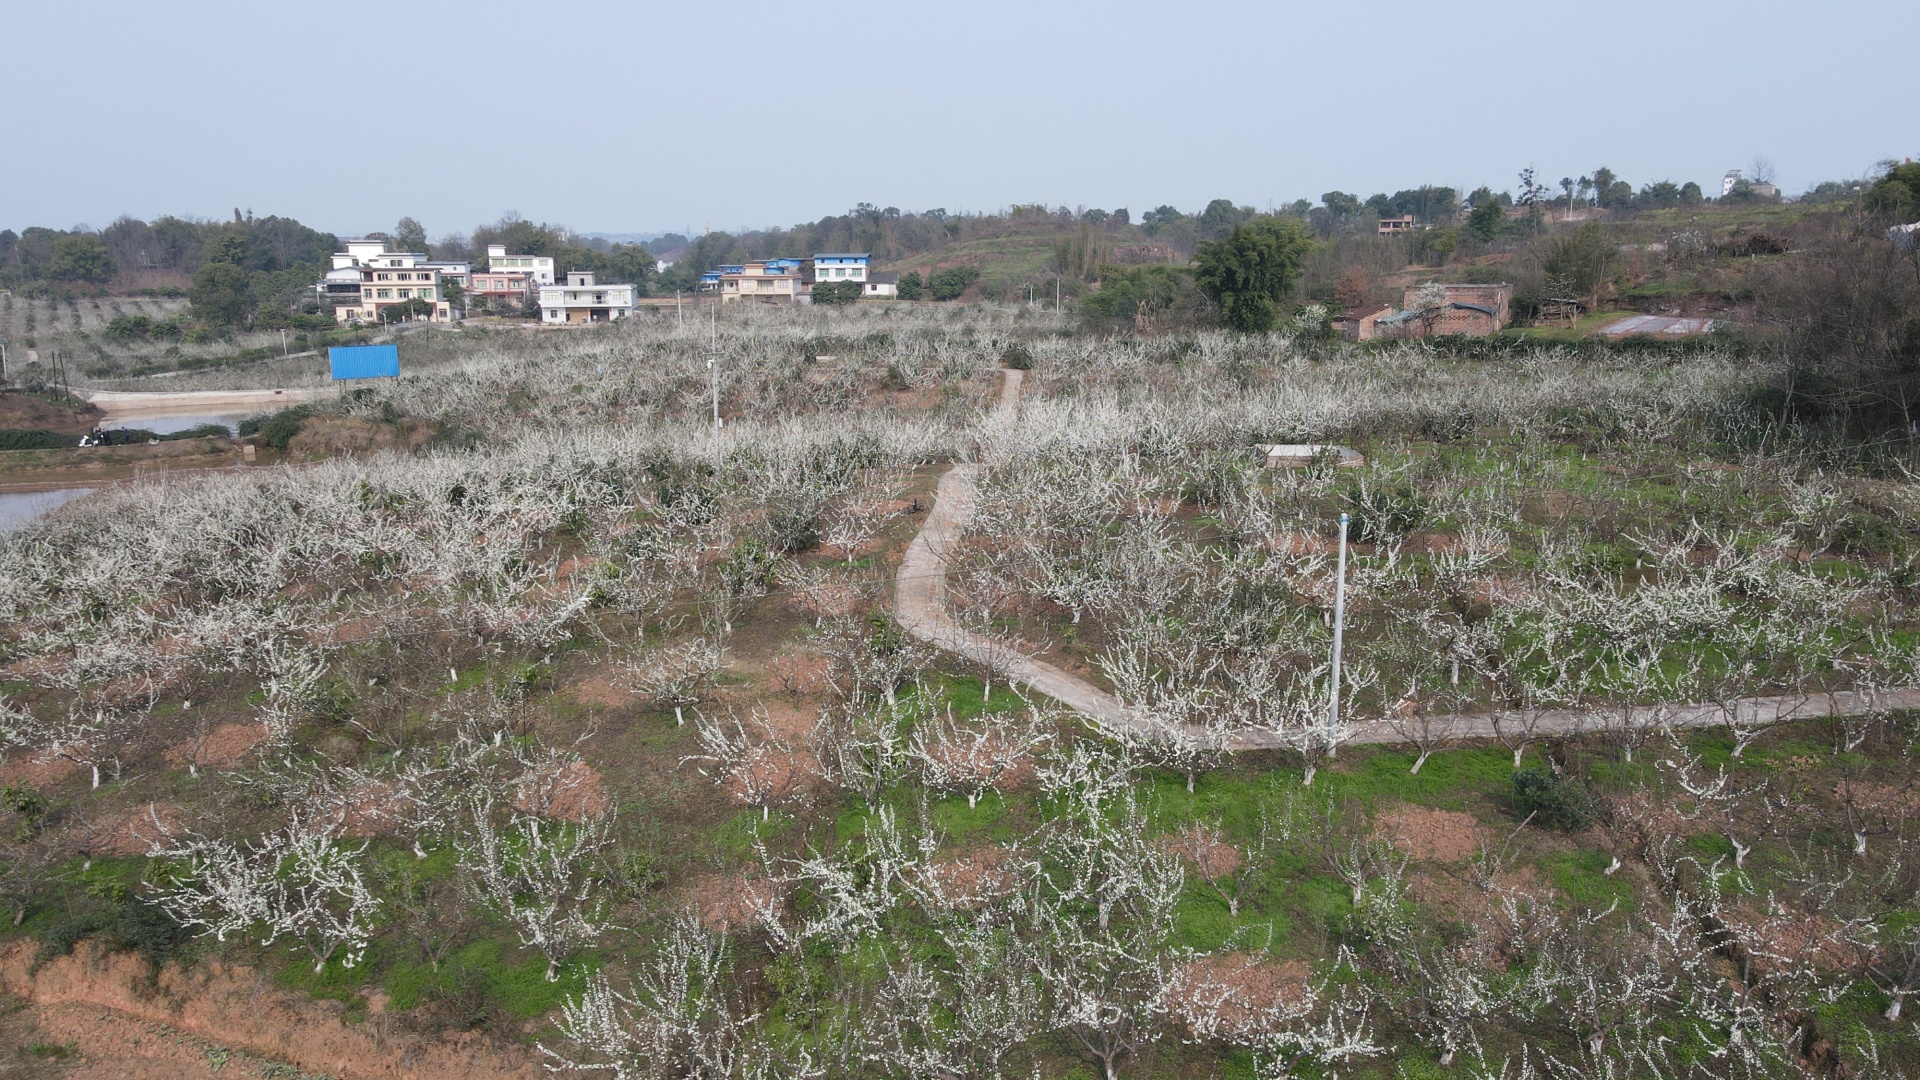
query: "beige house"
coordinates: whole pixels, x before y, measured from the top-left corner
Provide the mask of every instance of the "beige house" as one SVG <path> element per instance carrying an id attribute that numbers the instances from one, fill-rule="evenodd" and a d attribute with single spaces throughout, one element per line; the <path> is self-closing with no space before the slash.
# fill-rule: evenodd
<path id="1" fill-rule="evenodd" d="M 385 313 L 394 306 L 420 300 L 433 306 L 427 317 L 430 321 L 447 322 L 453 319 L 452 308 L 445 298 L 439 268 L 420 264 L 408 256 L 378 258 L 375 264 L 359 267 L 360 287 L 359 303 L 335 307 L 336 321 L 366 323 L 388 321 L 394 317 Z"/>
<path id="2" fill-rule="evenodd" d="M 770 302 L 793 303 L 806 292 L 804 274 L 789 268 L 790 264 L 786 259 L 777 262 L 755 261 L 741 264 L 738 273 L 724 273 L 720 275 L 719 291 L 722 301 L 751 300 Z"/>

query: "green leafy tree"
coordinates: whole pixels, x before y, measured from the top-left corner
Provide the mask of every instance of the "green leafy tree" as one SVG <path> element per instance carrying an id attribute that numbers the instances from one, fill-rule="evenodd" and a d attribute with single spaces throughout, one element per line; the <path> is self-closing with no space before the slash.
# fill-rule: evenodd
<path id="1" fill-rule="evenodd" d="M 1906 222 L 1920 217 L 1920 163 L 1909 162 L 1891 167 L 1868 191 L 1864 203 L 1870 212 Z"/>
<path id="2" fill-rule="evenodd" d="M 1191 271 L 1162 263 L 1132 266 L 1109 266 L 1103 269 L 1099 289 L 1080 298 L 1078 308 L 1084 318 L 1096 321 L 1119 322 L 1141 318 L 1153 323 L 1179 308 L 1196 308 L 1197 293 Z"/>
<path id="3" fill-rule="evenodd" d="M 48 277 L 60 281 L 100 284 L 112 279 L 116 268 L 103 242 L 98 236 L 88 233 L 71 233 L 53 240 L 48 268 Z"/>
<path id="4" fill-rule="evenodd" d="M 428 241 L 424 228 L 416 219 L 409 216 L 399 220 L 389 238 L 389 244 L 393 250 L 401 252 L 427 252 Z"/>
<path id="5" fill-rule="evenodd" d="M 1186 217 L 1178 209 L 1170 205 L 1163 205 L 1145 213 L 1141 220 L 1141 228 L 1150 235 L 1156 234 L 1163 229 L 1179 222 Z"/>
<path id="6" fill-rule="evenodd" d="M 1655 208 L 1665 208 L 1679 205 L 1681 201 L 1681 188 L 1669 180 L 1664 180 L 1643 186 L 1637 201 L 1644 205 Z"/>
<path id="7" fill-rule="evenodd" d="M 1606 198 L 1618 179 L 1617 175 L 1609 168 L 1603 166 L 1594 170 L 1591 178 L 1592 182 L 1592 188 L 1596 195 L 1596 202 L 1602 206 L 1606 205 Z"/>
<path id="8" fill-rule="evenodd" d="M 245 251 L 245 242 L 234 236 L 224 236 L 215 245 L 212 253 L 195 274 L 188 293 L 194 316 L 212 327 L 229 327 L 242 323 L 252 310 L 253 298 L 251 274 L 238 263 Z"/>
<path id="9" fill-rule="evenodd" d="M 897 295 L 900 300 L 917 300 L 921 298 L 924 288 L 922 276 L 918 271 L 909 271 L 902 274 L 897 285 Z"/>
<path id="10" fill-rule="evenodd" d="M 1599 221 L 1590 221 L 1571 234 L 1558 237 L 1553 240 L 1543 264 L 1550 286 L 1569 298 L 1584 298 L 1590 311 L 1598 307 L 1602 288 L 1607 283 L 1615 253 L 1613 245 Z"/>
<path id="11" fill-rule="evenodd" d="M 1233 228 L 1251 218 L 1254 212 L 1251 208 L 1238 208 L 1230 199 L 1215 199 L 1208 204 L 1197 219 L 1197 234 L 1201 240 L 1219 240 L 1229 235 Z"/>
<path id="12" fill-rule="evenodd" d="M 1223 240 L 1201 244 L 1195 256 L 1195 281 L 1201 291 L 1219 307 L 1226 325 L 1243 332 L 1268 332 L 1279 322 L 1282 300 L 1295 283 L 1312 242 L 1297 219 L 1262 215 L 1236 228 Z"/>
<path id="13" fill-rule="evenodd" d="M 1474 237 L 1484 243 L 1494 241 L 1504 230 L 1507 219 L 1505 208 L 1495 199 L 1490 197 L 1484 200 L 1476 202 L 1467 220 L 1466 229 Z"/>
<path id="14" fill-rule="evenodd" d="M 380 308 L 382 320 L 389 324 L 421 318 L 429 318 L 435 313 L 435 304 L 430 301 L 418 299 L 410 299 L 403 302 L 396 303 Z"/>
<path id="15" fill-rule="evenodd" d="M 593 269 L 607 283 L 630 284 L 636 286 L 636 295 L 649 295 L 652 284 L 657 275 L 657 260 L 646 246 L 638 244 L 615 244 L 605 252 L 594 252 L 584 249 L 574 249 L 570 252 L 577 260 L 571 265 Z"/>

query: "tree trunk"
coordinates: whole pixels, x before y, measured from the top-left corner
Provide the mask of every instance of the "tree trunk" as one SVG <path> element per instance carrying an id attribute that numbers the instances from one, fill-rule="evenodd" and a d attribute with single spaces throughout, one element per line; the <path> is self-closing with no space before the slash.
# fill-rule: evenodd
<path id="1" fill-rule="evenodd" d="M 1410 769 L 1410 775 L 1417 775 L 1432 751 L 1422 749 Z"/>

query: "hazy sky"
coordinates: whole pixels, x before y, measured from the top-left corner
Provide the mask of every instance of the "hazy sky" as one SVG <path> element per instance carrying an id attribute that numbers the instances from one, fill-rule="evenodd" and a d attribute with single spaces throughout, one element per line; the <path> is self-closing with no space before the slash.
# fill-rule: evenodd
<path id="1" fill-rule="evenodd" d="M 1527 5 L 1400 3 L 792 3 L 393 3 L 13 3 L 0 4 L 5 78 L 13 89 L 0 136 L 0 227 L 106 225 L 117 216 L 283 214 L 346 236 L 417 216 L 433 236 L 465 231 L 508 210 L 585 231 L 630 232 L 792 224 L 868 202 L 905 209 L 991 210 L 1011 203 L 1195 210 L 1217 196 L 1263 207 L 1340 188 L 1360 195 L 1429 183 L 1506 188 L 1529 163 L 1550 183 L 1606 165 L 1631 182 L 1695 180 L 1716 192 L 1721 173 L 1767 155 L 1789 193 L 1820 180 L 1860 175 L 1882 158 L 1920 155 L 1920 111 L 1912 95 L 1912 44 L 1920 27 L 1916 0 L 1679 0 Z"/>

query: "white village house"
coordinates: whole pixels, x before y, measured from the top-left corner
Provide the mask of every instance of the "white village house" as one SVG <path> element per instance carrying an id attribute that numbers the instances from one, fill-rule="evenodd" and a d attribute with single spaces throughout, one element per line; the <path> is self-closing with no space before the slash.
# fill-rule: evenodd
<path id="1" fill-rule="evenodd" d="M 542 324 L 567 324 L 611 321 L 632 316 L 635 309 L 635 286 L 628 284 L 597 284 L 593 272 L 568 272 L 565 284 L 542 285 L 538 291 Z"/>
<path id="2" fill-rule="evenodd" d="M 555 261 L 551 256 L 508 255 L 504 245 L 489 244 L 487 253 L 489 271 L 523 272 L 530 275 L 533 282 L 540 286 L 550 286 L 556 283 Z"/>

